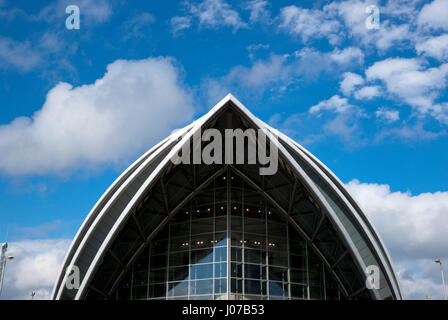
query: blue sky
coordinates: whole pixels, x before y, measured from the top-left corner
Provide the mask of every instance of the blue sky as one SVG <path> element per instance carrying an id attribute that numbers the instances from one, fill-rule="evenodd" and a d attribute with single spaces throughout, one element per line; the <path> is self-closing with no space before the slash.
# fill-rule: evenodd
<path id="1" fill-rule="evenodd" d="M 71 239 L 96 201 L 120 173 L 141 154 L 175 129 L 185 125 L 203 114 L 230 91 L 257 116 L 300 142 L 328 166 L 367 208 L 374 199 L 385 205 L 368 213 L 391 251 L 410 297 L 422 298 L 425 294 L 414 289 L 424 287 L 428 295 L 439 295 L 437 266 L 429 265 L 433 256 L 448 257 L 447 246 L 434 245 L 435 236 L 427 234 L 434 229 L 447 234 L 448 127 L 448 0 L 363 1 L 359 0 L 329 1 L 228 1 L 220 0 L 186 1 L 16 1 L 0 0 L 0 240 L 4 240 L 9 229 L 9 241 L 17 242 Z M 66 30 L 67 4 L 79 5 L 81 21 L 79 30 Z M 366 7 L 373 4 L 380 9 L 380 29 L 366 29 Z M 405 227 L 409 230 L 410 248 L 403 249 L 395 234 Z M 398 228 L 389 230 L 388 224 Z"/>

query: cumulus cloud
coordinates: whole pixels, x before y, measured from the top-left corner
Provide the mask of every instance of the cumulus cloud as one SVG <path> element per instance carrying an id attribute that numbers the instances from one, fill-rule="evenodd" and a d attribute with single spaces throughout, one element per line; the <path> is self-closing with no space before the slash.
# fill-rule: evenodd
<path id="1" fill-rule="evenodd" d="M 249 19 L 247 23 L 243 21 L 238 11 L 234 9 L 224 0 L 204 0 L 200 2 L 187 2 L 188 18 L 197 17 L 201 26 L 210 28 L 227 27 L 232 27 L 234 31 L 252 26 L 257 23 L 274 26 L 278 30 L 300 39 L 303 43 L 307 44 L 314 40 L 326 39 L 332 46 L 346 40 L 364 48 L 376 48 L 381 54 L 392 48 L 413 46 L 417 40 L 426 34 L 427 28 L 418 28 L 418 25 L 444 26 L 443 11 L 445 4 L 440 4 L 443 0 L 437 0 L 423 7 L 423 12 L 419 12 L 420 0 L 391 0 L 387 1 L 367 0 L 348 0 L 334 1 L 319 7 L 307 8 L 296 5 L 281 6 L 279 14 L 272 17 L 269 8 L 269 2 L 264 0 L 250 0 L 241 5 L 242 9 L 249 11 Z M 371 5 L 377 5 L 381 10 L 381 21 L 379 29 L 373 30 L 366 28 L 366 20 L 368 16 L 366 8 Z M 439 10 L 436 15 L 437 21 L 433 23 L 430 20 L 435 10 Z M 180 22 L 176 16 L 174 21 Z M 185 26 L 181 22 L 179 26 Z"/>
<path id="2" fill-rule="evenodd" d="M 448 124 L 448 102 L 437 102 L 438 98 L 444 96 L 444 90 L 447 86 L 448 70 L 448 63 L 443 63 L 438 66 L 430 67 L 427 61 L 421 58 L 388 58 L 374 63 L 365 70 L 365 78 L 358 74 L 347 72 L 343 74 L 343 80 L 339 83 L 341 92 L 348 97 L 352 95 L 356 100 L 370 100 L 377 97 L 384 97 L 397 100 L 401 103 L 412 107 L 414 111 L 414 115 L 418 115 L 420 118 L 428 116 L 438 121 L 442 124 Z M 394 114 L 380 110 L 376 114 L 378 118 L 393 120 L 390 116 Z M 400 132 L 400 136 L 411 137 L 407 134 L 408 129 L 403 128 L 395 131 Z M 424 135 L 428 137 L 433 135 L 433 133 Z M 389 135 L 393 131 L 387 131 Z"/>
<path id="3" fill-rule="evenodd" d="M 231 7 L 225 0 L 205 0 L 200 3 L 188 3 L 189 10 L 191 14 L 199 19 L 200 26 L 211 28 L 215 28 L 223 26 L 233 27 L 233 32 L 241 28 L 246 28 L 249 26 L 241 18 L 238 12 Z"/>
<path id="4" fill-rule="evenodd" d="M 348 103 L 348 99 L 347 98 L 343 98 L 338 95 L 333 95 L 330 99 L 326 100 L 324 100 L 313 106 L 309 109 L 310 114 L 311 113 L 318 113 L 325 110 L 328 111 L 332 111 L 336 113 L 345 113 L 350 110 L 354 108 L 354 106 Z"/>
<path id="5" fill-rule="evenodd" d="M 343 94 L 347 96 L 350 95 L 357 86 L 364 84 L 364 80 L 363 77 L 357 74 L 349 72 L 345 72 L 343 75 L 343 79 L 340 83 L 340 89 Z"/>
<path id="6" fill-rule="evenodd" d="M 395 262 L 395 270 L 398 275 L 401 288 L 404 299 L 419 300 L 425 299 L 436 300 L 440 300 L 444 299 L 442 281 L 439 267 L 440 266 L 433 262 L 434 259 L 418 259 L 414 260 L 404 260 Z M 442 258 L 442 259 L 443 263 L 447 260 Z"/>
<path id="7" fill-rule="evenodd" d="M 386 108 L 387 107 L 379 107 L 375 112 L 376 117 L 380 119 L 384 120 L 387 122 L 394 122 L 399 120 L 399 111 Z"/>
<path id="8" fill-rule="evenodd" d="M 445 103 L 438 103 L 433 105 L 429 108 L 429 112 L 434 118 L 442 123 L 447 124 L 448 124 L 448 102 L 443 102 Z"/>
<path id="9" fill-rule="evenodd" d="M 389 22 L 385 22 L 387 23 L 383 23 L 378 33 L 373 33 L 366 39 L 364 39 L 364 43 L 368 43 L 374 41 L 377 48 L 381 51 L 385 51 L 390 48 L 410 41 L 414 36 L 410 31 L 411 26 L 409 24 L 397 25 L 393 25 Z"/>
<path id="10" fill-rule="evenodd" d="M 392 191 L 388 185 L 371 183 L 361 183 L 354 179 L 346 185 L 348 189 L 363 209 L 381 236 L 392 257 L 396 270 L 399 274 L 405 297 L 409 299 L 424 299 L 426 295 L 434 299 L 441 299 L 443 290 L 441 285 L 440 272 L 433 261 L 436 257 L 448 262 L 448 255 L 446 251 L 446 244 L 448 240 L 448 192 L 425 193 L 414 195 L 409 192 Z"/>
<path id="11" fill-rule="evenodd" d="M 148 148 L 176 128 L 190 121 L 193 113 L 191 96 L 187 88 L 182 84 L 180 71 L 173 59 L 167 58 L 149 58 L 136 61 L 118 60 L 108 66 L 105 75 L 91 84 L 75 87 L 67 83 L 60 83 L 50 90 L 41 109 L 31 117 L 20 117 L 7 124 L 0 126 L 0 170 L 8 174 L 30 174 L 63 173 L 84 166 L 93 166 L 116 163 Z"/>
<path id="12" fill-rule="evenodd" d="M 380 95 L 380 87 L 378 86 L 366 86 L 362 88 L 361 88 L 354 93 L 354 97 L 359 100 L 369 100 Z"/>
<path id="13" fill-rule="evenodd" d="M 446 88 L 446 79 L 448 75 L 448 64 L 442 64 L 438 67 L 427 68 L 422 61 L 414 58 L 388 58 L 388 59 L 377 62 L 366 70 L 366 78 L 369 80 L 381 80 L 385 85 L 389 93 L 406 101 L 409 105 L 417 107 L 421 112 L 425 113 L 433 105 L 434 99 L 439 96 L 441 89 Z"/>
<path id="14" fill-rule="evenodd" d="M 28 240 L 8 243 L 8 255 L 14 256 L 14 260 L 7 260 L 2 299 L 15 299 L 26 300 L 31 299 L 31 291 L 36 293 L 34 299 L 50 299 L 53 286 L 62 264 L 63 260 L 71 242 L 69 239 L 53 239 L 49 240 Z"/>
<path id="15" fill-rule="evenodd" d="M 316 51 L 318 50 L 306 47 L 293 53 L 298 62 L 296 67 L 298 74 L 304 75 L 305 77 L 314 78 L 324 71 L 329 74 L 343 70 L 347 70 L 351 68 L 356 67 L 362 64 L 364 57 L 363 52 L 356 47 L 347 47 L 342 50 L 336 48 L 332 51 L 326 52 Z"/>
<path id="16" fill-rule="evenodd" d="M 410 24 L 404 22 L 411 20 L 407 17 L 411 16 L 408 10 L 397 10 L 397 6 L 390 5 L 390 0 L 386 6 L 388 15 L 403 19 L 402 23 L 396 25 L 389 20 L 381 21 L 380 29 L 376 30 L 370 30 L 366 28 L 365 23 L 367 17 L 366 8 L 370 5 L 379 5 L 378 1 L 350 0 L 344 1 L 335 1 L 326 5 L 321 9 L 305 9 L 293 6 L 285 7 L 285 14 L 280 16 L 282 29 L 301 35 L 303 41 L 313 38 L 328 38 L 330 43 L 334 44 L 343 39 L 353 40 L 365 47 L 375 47 L 381 51 L 387 50 L 395 45 L 400 45 L 408 42 L 413 37 L 410 31 Z M 408 3 L 401 3 L 401 7 L 414 8 L 414 4 Z M 290 26 L 286 30 L 284 27 L 286 22 L 290 22 L 285 26 Z"/>
<path id="17" fill-rule="evenodd" d="M 353 196 L 357 199 L 364 210 L 387 243 L 389 249 L 397 259 L 424 258 L 430 259 L 448 255 L 445 251 L 448 238 L 448 192 L 423 193 L 418 195 L 413 195 L 409 192 L 392 192 L 388 185 L 362 183 L 356 180 L 348 183 L 347 187 Z"/>
<path id="18" fill-rule="evenodd" d="M 359 47 L 347 47 L 341 50 L 340 50 L 336 48 L 330 55 L 330 59 L 336 62 L 341 65 L 348 65 L 352 63 L 361 64 L 363 63 L 364 58 L 364 54 Z"/>
<path id="19" fill-rule="evenodd" d="M 401 18 L 408 21 L 413 21 L 418 14 L 419 10 L 419 6 L 422 0 L 389 0 L 381 6 L 381 13 L 396 17 Z M 377 1 L 374 2 L 378 3 Z"/>
<path id="20" fill-rule="evenodd" d="M 340 41 L 340 32 L 342 25 L 336 20 L 329 18 L 327 12 L 317 9 L 306 9 L 293 5 L 281 8 L 279 17 L 280 21 L 279 28 L 291 34 L 300 36 L 303 42 L 307 42 L 311 39 L 318 38 L 327 38 L 332 45 Z"/>
<path id="21" fill-rule="evenodd" d="M 437 29 L 448 30 L 448 21 L 447 17 L 448 7 L 448 2 L 445 0 L 435 0 L 425 5 L 420 12 L 418 16 L 418 24 L 423 27 L 433 29 Z"/>
<path id="22" fill-rule="evenodd" d="M 339 1 L 332 1 L 325 5 L 311 9 L 305 8 L 295 5 L 286 6 L 280 9 L 280 13 L 276 18 L 279 30 L 298 37 L 305 43 L 318 39 L 327 39 L 332 45 L 347 40 L 367 49 L 376 48 L 381 54 L 392 48 L 400 47 L 405 48 L 414 45 L 416 41 L 430 29 L 447 29 L 445 14 L 446 10 L 446 0 L 437 0 L 430 4 L 425 5 L 420 13 L 420 0 L 391 0 L 387 1 L 369 0 L 343 0 Z M 380 29 L 371 30 L 366 27 L 366 20 L 369 14 L 365 9 L 371 5 L 376 5 L 380 10 Z M 419 25 L 424 27 L 418 28 Z"/>
<path id="23" fill-rule="evenodd" d="M 448 34 L 442 34 L 444 35 L 429 38 L 424 40 L 417 43 L 415 47 L 418 54 L 423 54 L 427 56 L 432 57 L 441 61 L 444 60 L 448 60 Z"/>

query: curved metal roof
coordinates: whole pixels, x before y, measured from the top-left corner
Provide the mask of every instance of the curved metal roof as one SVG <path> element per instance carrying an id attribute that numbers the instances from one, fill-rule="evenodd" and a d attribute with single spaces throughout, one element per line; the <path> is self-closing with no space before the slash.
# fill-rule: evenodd
<path id="1" fill-rule="evenodd" d="M 226 108 L 230 106 L 255 129 L 265 129 L 278 135 L 279 142 L 279 154 L 293 173 L 317 201 L 325 217 L 329 221 L 346 248 L 340 257 L 331 257 L 312 243 L 315 233 L 310 234 L 304 231 L 303 235 L 313 245 L 328 267 L 332 268 L 347 255 L 354 261 L 359 273 L 365 275 L 366 266 L 375 265 L 380 268 L 380 289 L 371 291 L 371 298 L 376 299 L 402 299 L 398 282 L 388 253 L 377 232 L 341 182 L 328 168 L 303 147 L 285 135 L 275 130 L 254 116 L 235 98 L 230 93 L 205 115 L 188 126 L 174 133 L 149 150 L 120 175 L 99 200 L 87 217 L 76 235 L 68 252 L 53 290 L 53 299 L 83 299 L 98 269 L 102 263 L 110 247 L 125 224 L 140 203 L 148 198 L 147 192 L 157 183 L 159 178 L 172 164 L 170 159 L 179 152 L 184 144 L 189 143 L 194 133 L 212 122 Z M 73 265 L 79 267 L 81 278 L 81 288 L 68 290 L 64 284 L 67 276 L 64 270 Z M 348 297 L 355 297 L 359 292 L 347 292 Z M 159 221 L 159 225 L 169 219 L 169 216 Z"/>

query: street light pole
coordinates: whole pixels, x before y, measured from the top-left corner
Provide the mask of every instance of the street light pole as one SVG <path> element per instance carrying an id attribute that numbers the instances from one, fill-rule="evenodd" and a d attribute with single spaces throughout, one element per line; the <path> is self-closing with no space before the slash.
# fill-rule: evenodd
<path id="1" fill-rule="evenodd" d="M 440 266 L 440 268 L 442 280 L 443 287 L 445 300 L 448 300 L 446 288 L 445 284 L 443 268 L 442 267 L 442 263 L 440 259 L 436 259 L 434 262 L 439 264 Z"/>
<path id="2" fill-rule="evenodd" d="M 3 282 L 4 277 L 6 262 L 6 258 L 7 260 L 6 254 L 8 245 L 6 242 L 1 245 L 0 265 L 0 295 L 1 297 Z"/>
<path id="3" fill-rule="evenodd" d="M 1 296 L 5 271 L 6 265 L 6 261 L 14 259 L 14 257 L 12 256 L 6 256 L 6 254 L 8 246 L 7 242 L 6 242 L 1 245 L 0 265 L 0 296 Z"/>

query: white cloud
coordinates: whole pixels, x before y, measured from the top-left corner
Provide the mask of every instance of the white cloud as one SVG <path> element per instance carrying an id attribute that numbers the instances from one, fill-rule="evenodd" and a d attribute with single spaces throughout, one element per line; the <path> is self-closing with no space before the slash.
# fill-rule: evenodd
<path id="1" fill-rule="evenodd" d="M 386 4 L 380 6 L 381 13 L 389 16 L 393 16 L 397 18 L 401 18 L 405 20 L 414 22 L 415 18 L 418 14 L 419 10 L 418 7 L 422 0 L 388 0 Z"/>
<path id="2" fill-rule="evenodd" d="M 200 26 L 203 26 L 211 28 L 216 28 L 222 26 L 229 26 L 233 28 L 233 32 L 241 28 L 247 28 L 248 26 L 240 17 L 239 13 L 230 6 L 226 1 L 222 0 L 205 0 L 198 4 L 189 4 L 190 13 L 197 17 L 199 20 Z"/>
<path id="3" fill-rule="evenodd" d="M 347 98 L 343 98 L 338 95 L 333 95 L 330 99 L 326 100 L 324 100 L 313 106 L 309 109 L 309 112 L 312 113 L 316 114 L 322 111 L 332 111 L 336 113 L 345 113 L 350 110 L 354 108 L 354 106 L 348 103 L 348 99 Z"/>
<path id="4" fill-rule="evenodd" d="M 137 37 L 144 37 L 145 33 L 149 33 L 149 26 L 155 22 L 155 17 L 151 14 L 147 12 L 141 12 L 137 14 L 133 14 L 132 17 L 127 20 L 123 23 L 123 27 L 126 33 L 126 38 Z"/>
<path id="5" fill-rule="evenodd" d="M 92 84 L 74 87 L 67 83 L 60 83 L 49 91 L 43 106 L 31 118 L 20 117 L 5 125 L 0 126 L 0 170 L 8 174 L 30 174 L 63 173 L 85 165 L 94 166 L 114 163 L 127 159 L 148 148 L 166 135 L 173 129 L 190 121 L 193 113 L 192 102 L 189 91 L 181 82 L 179 69 L 175 65 L 175 60 L 168 58 L 150 58 L 136 61 L 118 60 L 108 66 L 105 75 Z"/>
<path id="6" fill-rule="evenodd" d="M 439 29 L 448 30 L 448 21 L 447 17 L 448 7 L 448 1 L 444 0 L 434 0 L 434 1 L 425 5 L 420 12 L 417 20 L 419 25 L 426 28 L 435 29 Z"/>
<path id="7" fill-rule="evenodd" d="M 399 112 L 398 110 L 394 110 L 383 107 L 381 107 L 376 110 L 375 114 L 377 118 L 385 120 L 387 122 L 394 122 L 399 120 L 400 116 L 399 117 Z"/>
<path id="8" fill-rule="evenodd" d="M 421 120 L 416 123 L 412 125 L 406 124 L 400 127 L 388 128 L 383 130 L 379 132 L 375 138 L 376 142 L 390 138 L 398 138 L 403 141 L 417 140 L 422 141 L 428 141 L 438 139 L 438 138 L 447 136 L 448 134 L 445 130 L 439 131 L 432 131 L 425 129 L 425 128 Z"/>
<path id="9" fill-rule="evenodd" d="M 38 13 L 29 14 L 24 10 L 20 8 L 11 8 L 7 6 L 3 7 L 0 3 L 0 17 L 9 20 L 13 20 L 17 18 L 21 18 L 28 22 L 39 22 L 44 21 L 50 24 L 64 22 L 67 16 L 65 10 L 68 5 L 76 5 L 80 8 L 81 20 L 81 29 L 84 24 L 91 26 L 103 23 L 109 20 L 113 13 L 112 5 L 110 0 L 78 0 L 75 2 L 71 0 L 56 0 L 54 1 L 45 1 L 49 4 L 41 9 Z M 13 3 L 11 0 L 9 3 Z"/>
<path id="10" fill-rule="evenodd" d="M 255 60 L 250 67 L 239 65 L 234 67 L 226 74 L 222 77 L 217 79 L 208 79 L 204 82 L 203 87 L 206 91 L 209 103 L 211 103 L 229 92 L 237 94 L 240 92 L 249 93 L 254 93 L 261 96 L 270 86 L 270 90 L 274 90 L 280 86 L 284 87 L 288 85 L 292 77 L 292 70 L 288 55 L 279 55 L 273 54 L 266 60 Z"/>
<path id="11" fill-rule="evenodd" d="M 252 60 L 254 57 L 256 52 L 263 50 L 265 50 L 269 49 L 270 45 L 268 44 L 263 44 L 259 43 L 257 44 L 253 44 L 246 46 L 246 50 L 249 52 L 249 56 Z"/>
<path id="12" fill-rule="evenodd" d="M 62 231 L 64 224 L 61 220 L 56 220 L 36 226 L 30 227 L 15 227 L 13 231 L 15 236 L 21 236 L 25 237 L 29 239 L 44 238 L 48 238 L 50 234 L 54 231 L 58 230 L 60 232 Z"/>
<path id="13" fill-rule="evenodd" d="M 53 286 L 62 264 L 63 260 L 72 240 L 64 239 L 55 239 L 53 240 L 28 240 L 8 243 L 8 255 L 13 255 L 15 259 L 7 261 L 2 298 L 5 299 L 11 299 L 30 300 L 32 291 L 36 292 L 35 299 L 50 299 Z"/>
<path id="14" fill-rule="evenodd" d="M 267 8 L 269 4 L 267 1 L 263 0 L 253 0 L 246 2 L 244 7 L 245 9 L 250 11 L 250 16 L 249 21 L 252 23 L 258 23 L 256 22 L 265 23 L 270 23 L 271 18 L 269 10 Z"/>
<path id="15" fill-rule="evenodd" d="M 335 95 L 328 99 L 321 101 L 309 109 L 309 114 L 317 116 L 317 118 L 323 118 L 324 122 L 321 127 L 321 136 L 336 136 L 342 139 L 346 147 L 358 147 L 366 143 L 366 141 L 363 137 L 362 130 L 358 124 L 358 120 L 366 116 L 366 115 L 360 107 L 350 104 L 348 98 Z"/>
<path id="16" fill-rule="evenodd" d="M 325 136 L 337 136 L 343 141 L 345 146 L 351 148 L 358 147 L 365 144 L 367 142 L 361 137 L 362 131 L 357 122 L 357 117 L 350 113 L 344 113 L 340 114 L 337 114 L 337 116 L 323 124 L 322 129 Z"/>
<path id="17" fill-rule="evenodd" d="M 364 80 L 363 77 L 357 74 L 349 72 L 347 72 L 343 74 L 343 79 L 340 83 L 340 89 L 343 94 L 347 96 L 351 94 L 357 85 L 358 86 L 364 84 Z"/>
<path id="18" fill-rule="evenodd" d="M 204 88 L 208 91 L 209 102 L 215 101 L 220 97 L 227 92 L 243 92 L 243 94 L 253 93 L 260 96 L 267 90 L 279 92 L 286 90 L 287 88 L 304 80 L 315 80 L 323 72 L 331 73 L 360 63 L 363 56 L 357 48 L 349 47 L 343 50 L 335 49 L 329 52 L 321 52 L 311 48 L 304 48 L 291 54 L 271 54 L 268 59 L 262 59 L 253 61 L 250 67 L 239 65 L 232 68 L 227 74 L 220 78 L 216 79 L 207 79 L 204 84 Z M 256 48 L 248 47 L 252 51 Z"/>
<path id="19" fill-rule="evenodd" d="M 299 63 L 298 68 L 302 74 L 318 75 L 320 72 L 325 71 L 329 73 L 343 69 L 347 69 L 362 64 L 364 56 L 361 50 L 355 47 L 348 47 L 342 50 L 336 48 L 332 51 L 328 52 L 322 52 L 312 48 L 306 47 L 293 53 Z"/>
<path id="20" fill-rule="evenodd" d="M 257 50 L 265 49 L 269 49 L 270 45 L 268 44 L 263 44 L 260 43 L 256 44 L 252 44 L 247 46 L 246 49 L 250 52 L 259 51 Z"/>
<path id="21" fill-rule="evenodd" d="M 362 64 L 364 60 L 364 54 L 359 47 L 347 47 L 342 50 L 336 49 L 329 55 L 330 59 L 340 64 L 341 65 L 348 65 L 354 63 L 358 64 Z"/>
<path id="22" fill-rule="evenodd" d="M 404 24 L 396 26 L 391 24 L 387 22 L 382 24 L 378 33 L 373 33 L 370 37 L 364 38 L 366 44 L 374 39 L 377 49 L 384 51 L 392 47 L 403 43 L 412 40 L 413 36 L 409 29 L 410 29 L 410 24 Z"/>
<path id="23" fill-rule="evenodd" d="M 396 272 L 399 276 L 402 293 L 405 299 L 412 300 L 421 300 L 425 299 L 432 300 L 443 300 L 443 290 L 440 272 L 438 266 L 434 263 L 432 259 L 423 259 L 415 261 L 409 261 L 406 263 L 397 263 Z M 420 274 L 420 270 L 429 271 L 422 274 Z"/>
<path id="24" fill-rule="evenodd" d="M 281 9 L 279 17 L 280 21 L 280 28 L 291 34 L 300 36 L 303 42 L 306 42 L 314 38 L 327 38 L 332 45 L 340 41 L 340 37 L 342 25 L 338 21 L 328 17 L 328 13 L 317 9 L 307 9 L 295 6 L 294 4 Z"/>
<path id="25" fill-rule="evenodd" d="M 10 21 L 15 19 L 19 17 L 25 17 L 26 19 L 27 15 L 26 13 L 23 9 L 17 8 L 8 8 L 6 5 L 5 1 L 1 0 L 0 1 L 0 17 L 4 20 Z"/>
<path id="26" fill-rule="evenodd" d="M 398 5 L 390 5 L 390 0 L 385 7 L 379 5 L 378 1 L 347 0 L 347 1 L 332 2 L 324 7 L 324 10 L 331 19 L 338 19 L 342 20 L 345 27 L 344 30 L 347 38 L 350 38 L 365 47 L 375 46 L 379 51 L 384 51 L 394 46 L 409 42 L 414 37 L 410 31 L 410 24 L 404 22 L 409 22 L 415 3 L 406 0 L 402 1 L 397 9 Z M 365 9 L 370 5 L 377 5 L 380 9 L 381 14 L 387 12 L 388 15 L 395 18 L 400 17 L 404 18 L 402 22 L 397 25 L 392 24 L 390 20 L 382 20 L 383 16 L 380 16 L 380 29 L 376 30 L 370 30 L 366 28 L 365 23 L 367 16 Z"/>
<path id="27" fill-rule="evenodd" d="M 439 103 L 432 105 L 429 109 L 429 113 L 436 119 L 441 122 L 445 124 L 448 124 L 448 102 L 443 102 L 445 103 Z"/>
<path id="28" fill-rule="evenodd" d="M 345 185 L 363 209 L 381 236 L 392 257 L 397 272 L 399 272 L 402 286 L 406 298 L 413 299 L 424 299 L 426 294 L 433 298 L 442 298 L 442 289 L 439 269 L 432 259 L 439 258 L 448 262 L 448 255 L 446 251 L 446 244 L 448 240 L 448 192 L 423 193 L 418 195 L 413 195 L 409 192 L 393 192 L 388 185 L 363 183 L 354 180 Z"/>
<path id="29" fill-rule="evenodd" d="M 41 53 L 37 50 L 34 49 L 28 41 L 22 42 L 16 41 L 10 38 L 0 36 L 0 69 L 6 69 L 13 68 L 23 72 L 26 72 L 31 70 L 38 66 L 42 59 Z"/>
<path id="30" fill-rule="evenodd" d="M 354 0 L 350 0 L 346 1 L 332 2 L 325 7 L 329 16 L 334 18 L 338 17 L 341 18 L 346 28 L 348 28 L 348 32 L 350 36 L 361 37 L 365 36 L 368 32 L 365 26 L 365 20 L 367 16 L 365 12 L 366 7 L 372 4 L 376 4 L 377 1 L 369 1 L 368 5 L 365 1 Z"/>
<path id="31" fill-rule="evenodd" d="M 403 58 L 388 58 L 388 59 L 377 62 L 366 70 L 366 78 L 369 80 L 381 80 L 386 86 L 389 93 L 402 99 L 410 105 L 416 107 L 423 113 L 427 112 L 433 104 L 434 99 L 438 97 L 442 89 L 446 87 L 446 80 L 448 73 L 448 64 L 442 64 L 438 67 L 426 68 L 422 61 L 414 58 L 407 59 Z"/>
<path id="32" fill-rule="evenodd" d="M 287 59 L 287 55 L 272 55 L 269 60 L 265 61 L 261 60 L 254 62 L 250 69 L 245 69 L 242 67 L 237 67 L 233 68 L 231 72 L 227 76 L 231 79 L 235 79 L 239 78 L 238 82 L 242 85 L 246 87 L 258 88 L 263 87 L 269 84 L 277 81 L 285 77 L 288 72 L 287 68 L 285 68 L 285 63 Z"/>
<path id="33" fill-rule="evenodd" d="M 80 8 L 81 22 L 81 29 L 85 22 L 89 25 L 93 25 L 103 23 L 109 20 L 113 13 L 112 7 L 108 0 L 78 0 L 74 4 L 72 0 L 58 0 L 53 2 L 41 10 L 37 16 L 29 18 L 33 20 L 43 20 L 49 23 L 53 23 L 60 20 L 64 21 L 67 16 L 64 9 L 69 5 L 76 4 Z"/>
<path id="34" fill-rule="evenodd" d="M 187 29 L 191 27 L 191 17 L 187 16 L 176 16 L 172 18 L 171 18 L 170 22 L 173 33 L 176 33 L 182 30 Z"/>
<path id="35" fill-rule="evenodd" d="M 358 90 L 354 93 L 354 97 L 359 100 L 369 100 L 380 95 L 380 87 L 378 86 L 366 86 Z"/>
<path id="36" fill-rule="evenodd" d="M 431 37 L 417 43 L 415 47 L 418 54 L 424 54 L 431 57 L 435 58 L 441 61 L 444 60 L 448 60 L 448 34 L 444 34 L 440 36 Z"/>
<path id="37" fill-rule="evenodd" d="M 446 250 L 446 244 L 448 240 L 448 192 L 423 193 L 418 195 L 413 195 L 409 192 L 392 192 L 388 185 L 361 183 L 355 180 L 347 184 L 349 190 L 372 221 L 374 225 L 380 232 L 393 256 L 398 259 L 423 258 L 434 258 L 447 255 Z"/>

